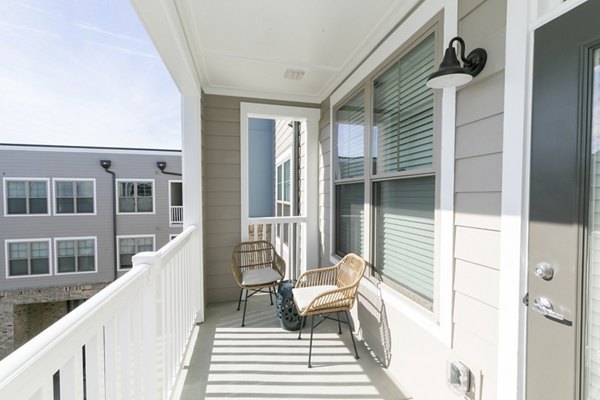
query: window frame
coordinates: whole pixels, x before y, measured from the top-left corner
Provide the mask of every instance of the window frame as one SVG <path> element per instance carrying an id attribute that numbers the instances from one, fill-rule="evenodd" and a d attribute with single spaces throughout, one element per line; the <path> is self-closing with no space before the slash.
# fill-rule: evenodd
<path id="1" fill-rule="evenodd" d="M 118 215 L 151 215 L 156 214 L 156 183 L 154 179 L 132 179 L 129 178 L 125 179 L 116 179 L 116 189 L 115 193 L 116 197 L 116 204 L 117 208 L 116 213 Z M 120 191 L 119 191 L 121 183 L 135 183 L 135 206 L 136 210 L 138 209 L 138 183 L 151 183 L 152 187 L 152 211 L 125 211 L 125 212 L 120 211 Z"/>
<path id="2" fill-rule="evenodd" d="M 89 216 L 93 216 L 97 215 L 97 202 L 96 179 L 94 178 L 52 178 L 53 200 L 53 216 L 81 216 L 85 215 Z M 70 182 L 74 183 L 81 182 L 92 182 L 92 186 L 93 194 L 92 198 L 93 202 L 93 212 L 79 212 L 75 211 L 70 213 L 59 213 L 57 209 L 58 203 L 58 195 L 57 184 L 60 182 Z M 77 197 L 74 191 L 74 209 L 77 209 Z"/>
<path id="3" fill-rule="evenodd" d="M 98 257 L 97 236 L 84 236 L 82 237 L 60 237 L 54 238 L 54 274 L 62 276 L 67 275 L 77 275 L 94 273 L 98 273 Z M 75 246 L 75 271 L 69 272 L 58 272 L 59 264 L 58 260 L 59 256 L 58 246 L 58 242 L 65 241 L 72 241 L 77 244 L 81 240 L 93 240 L 94 244 L 94 270 L 84 271 L 78 271 L 78 246 Z"/>
<path id="4" fill-rule="evenodd" d="M 117 272 L 124 272 L 129 271 L 133 268 L 122 268 L 121 265 L 121 258 L 120 243 L 121 239 L 133 239 L 152 238 L 152 242 L 153 250 L 151 251 L 156 251 L 156 235 L 152 234 L 140 234 L 138 235 L 119 235 L 116 237 L 117 255 Z M 133 253 L 134 255 L 138 253 Z M 133 267 L 133 263 L 132 266 Z"/>
<path id="5" fill-rule="evenodd" d="M 405 298 L 423 312 L 431 316 L 437 316 L 439 307 L 440 277 L 440 228 L 441 170 L 442 99 L 441 91 L 433 91 L 433 151 L 432 166 L 430 170 L 383 172 L 385 173 L 373 174 L 373 127 L 374 81 L 379 78 L 430 35 L 434 34 L 434 65 L 438 65 L 443 43 L 443 32 L 440 20 L 435 18 L 426 24 L 375 68 L 370 71 L 360 82 L 331 106 L 331 159 L 332 167 L 330 184 L 331 188 L 330 219 L 331 229 L 330 246 L 332 258 L 338 260 L 341 256 L 337 252 L 337 186 L 356 183 L 363 184 L 364 193 L 363 230 L 363 257 L 373 265 L 365 274 L 366 278 L 375 283 L 383 283 L 387 288 Z M 375 265 L 376 247 L 376 219 L 377 205 L 373 203 L 376 199 L 375 192 L 378 182 L 390 181 L 434 175 L 435 182 L 433 288 L 433 299 L 430 301 L 379 273 Z M 336 112 L 362 90 L 364 94 L 364 176 L 340 179 L 338 168 Z"/>
<path id="6" fill-rule="evenodd" d="M 5 279 L 17 279 L 30 278 L 47 277 L 53 275 L 53 255 L 52 251 L 51 238 L 29 238 L 25 239 L 5 239 Z M 9 248 L 12 243 L 28 243 L 28 269 L 29 273 L 25 275 L 10 275 L 10 253 Z M 30 244 L 33 242 L 43 242 L 47 243 L 48 249 L 48 274 L 31 274 L 31 249 Z"/>
<path id="7" fill-rule="evenodd" d="M 3 177 L 3 195 L 4 217 L 30 217 L 51 216 L 51 202 L 50 200 L 52 195 L 49 178 L 37 177 Z M 24 182 L 27 184 L 31 182 L 44 182 L 46 185 L 46 203 L 47 213 L 29 213 L 30 206 L 29 201 L 30 197 L 28 191 L 30 189 L 26 189 L 26 208 L 27 212 L 22 214 L 10 214 L 8 211 L 8 182 Z"/>

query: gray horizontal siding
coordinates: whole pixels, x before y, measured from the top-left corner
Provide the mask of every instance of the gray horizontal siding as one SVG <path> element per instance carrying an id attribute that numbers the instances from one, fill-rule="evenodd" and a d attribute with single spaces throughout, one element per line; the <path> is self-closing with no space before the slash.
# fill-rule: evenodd
<path id="1" fill-rule="evenodd" d="M 482 369 L 486 382 L 480 396 L 487 399 L 495 399 L 496 349 L 498 330 L 498 270 L 500 266 L 500 241 L 502 170 L 502 146 L 504 91 L 504 59 L 506 2 L 498 0 L 460 0 L 459 5 L 459 33 L 467 44 L 467 50 L 478 47 L 488 50 L 488 61 L 484 70 L 474 81 L 457 91 L 455 162 L 455 265 L 453 323 L 453 350 L 468 365 Z"/>
<path id="2" fill-rule="evenodd" d="M 169 180 L 180 180 L 180 177 L 162 174 L 156 167 L 156 161 L 167 161 L 167 171 L 181 172 L 181 157 L 177 153 L 165 152 L 157 154 L 141 154 L 134 152 L 104 152 L 100 149 L 96 152 L 83 151 L 79 152 L 70 149 L 66 151 L 46 151 L 42 148 L 31 147 L 28 151 L 7 147 L 0 148 L 0 174 L 5 178 L 50 178 L 50 185 L 51 208 L 54 204 L 52 178 L 94 178 L 96 183 L 96 215 L 4 216 L 4 185 L 0 185 L 0 290 L 6 290 L 108 282 L 113 279 L 114 258 L 113 251 L 115 242 L 112 229 L 112 214 L 113 194 L 112 177 L 99 165 L 99 160 L 107 159 L 112 161 L 111 171 L 115 172 L 117 179 L 154 179 L 154 214 L 125 215 L 117 215 L 117 235 L 154 235 L 157 250 L 169 241 L 169 235 L 181 232 L 181 227 L 169 227 L 169 207 L 168 190 Z M 94 273 L 24 277 L 6 279 L 6 265 L 5 242 L 9 239 L 25 239 L 48 238 L 52 239 L 51 246 L 53 252 L 55 238 L 68 237 L 93 237 L 96 236 L 98 270 Z M 51 263 L 54 268 L 54 256 Z"/>

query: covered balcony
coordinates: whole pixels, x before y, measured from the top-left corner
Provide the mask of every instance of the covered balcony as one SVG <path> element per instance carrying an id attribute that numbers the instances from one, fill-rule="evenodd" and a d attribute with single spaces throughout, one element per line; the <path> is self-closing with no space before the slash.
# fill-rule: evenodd
<path id="1" fill-rule="evenodd" d="M 586 0 L 302 0 L 131 0 L 182 96 L 183 232 L 158 252 L 135 255 L 133 269 L 0 363 L 0 399 L 144 399 L 257 398 L 517 400 L 527 398 L 527 317 L 527 242 L 531 87 L 534 31 Z M 307 368 L 307 342 L 280 328 L 266 296 L 251 297 L 246 328 L 239 327 L 241 316 L 235 309 L 240 290 L 231 274 L 231 252 L 239 241 L 261 238 L 271 241 L 287 261 L 286 280 L 308 269 L 331 265 L 349 252 L 359 253 L 369 264 L 352 314 L 360 359 L 354 361 L 346 328 L 340 337 L 334 324 L 323 324 L 316 333 L 314 369 Z M 475 75 L 459 66 L 463 86 L 432 90 L 425 83 L 440 62 L 448 42 L 487 50 L 487 65 Z M 252 154 L 267 154 L 275 187 L 297 186 L 281 199 L 277 188 L 268 194 L 276 209 L 295 211 L 257 216 L 252 207 Z M 267 149 L 253 136 L 252 119 L 273 120 L 293 130 L 291 151 L 284 155 L 272 141 Z M 554 315 L 545 305 L 537 320 Z M 172 209 L 171 224 L 182 216 Z M 546 383 L 531 381 L 542 391 Z"/>

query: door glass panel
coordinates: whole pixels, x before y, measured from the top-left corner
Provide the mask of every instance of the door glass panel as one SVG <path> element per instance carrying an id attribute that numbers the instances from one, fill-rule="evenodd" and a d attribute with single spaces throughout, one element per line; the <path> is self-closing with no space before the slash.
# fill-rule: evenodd
<path id="1" fill-rule="evenodd" d="M 591 400 L 600 398 L 600 49 L 596 49 L 593 53 L 592 119 L 591 132 L 591 177 L 590 220 L 588 229 L 589 235 L 588 272 L 587 289 L 587 325 L 585 341 L 585 370 L 584 387 L 585 399 Z"/>

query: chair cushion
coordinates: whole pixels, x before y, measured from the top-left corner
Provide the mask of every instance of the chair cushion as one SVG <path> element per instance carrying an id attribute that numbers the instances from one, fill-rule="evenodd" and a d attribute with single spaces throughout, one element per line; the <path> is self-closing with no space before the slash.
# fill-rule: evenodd
<path id="1" fill-rule="evenodd" d="M 246 270 L 242 272 L 242 285 L 246 286 L 250 286 L 261 285 L 277 281 L 281 279 L 282 277 L 275 269 L 268 267 L 266 268 L 262 268 L 252 269 Z"/>
<path id="2" fill-rule="evenodd" d="M 334 285 L 316 285 L 318 286 L 313 286 L 298 288 L 294 288 L 292 291 L 295 302 L 299 312 L 303 311 L 309 306 L 313 299 L 322 293 L 339 288 Z"/>

